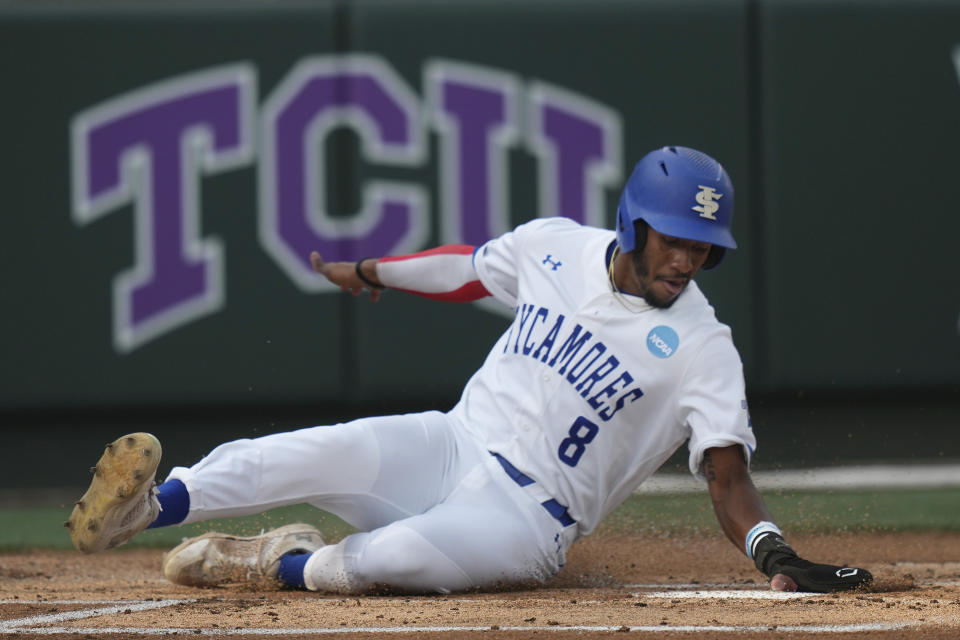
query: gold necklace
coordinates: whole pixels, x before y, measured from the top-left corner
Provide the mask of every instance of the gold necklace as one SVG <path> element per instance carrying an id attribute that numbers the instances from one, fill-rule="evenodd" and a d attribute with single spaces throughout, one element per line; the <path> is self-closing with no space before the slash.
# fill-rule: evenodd
<path id="1" fill-rule="evenodd" d="M 615 282 L 614 271 L 614 264 L 619 252 L 619 246 L 615 247 L 610 260 L 608 268 L 608 276 L 610 285 L 614 296 L 624 308 L 633 313 L 640 313 L 651 310 L 653 307 L 641 298 L 639 302 L 630 298 L 636 298 L 636 296 L 629 297 L 619 290 Z"/>

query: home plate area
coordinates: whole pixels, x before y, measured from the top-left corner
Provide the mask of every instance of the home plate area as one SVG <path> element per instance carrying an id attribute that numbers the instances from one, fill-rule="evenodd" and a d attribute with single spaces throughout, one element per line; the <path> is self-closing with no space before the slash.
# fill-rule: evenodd
<path id="1" fill-rule="evenodd" d="M 0 635 L 15 637 L 144 637 L 186 634 L 217 637 L 262 636 L 302 637 L 334 634 L 355 637 L 422 634 L 431 635 L 526 637 L 534 632 L 553 639 L 572 632 L 579 636 L 620 632 L 656 633 L 657 637 L 723 636 L 732 638 L 747 634 L 752 638 L 841 634 L 846 638 L 860 636 L 879 637 L 960 638 L 960 584 L 918 585 L 907 591 L 831 594 L 779 593 L 757 586 L 747 588 L 731 584 L 691 585 L 644 584 L 590 589 L 542 589 L 491 594 L 421 597 L 341 597 L 286 591 L 252 593 L 236 588 L 221 589 L 215 597 L 98 600 L 9 598 L 0 601 Z"/>
<path id="2" fill-rule="evenodd" d="M 161 549 L 119 549 L 89 556 L 70 551 L 32 551 L 0 554 L 0 639 L 42 637 L 78 640 L 137 640 L 187 634 L 196 636 L 313 638 L 330 635 L 381 639 L 385 637 L 513 639 L 539 637 L 562 640 L 628 632 L 668 640 L 679 638 L 806 638 L 810 637 L 952 639 L 960 638 L 960 534 L 943 532 L 919 534 L 862 534 L 854 536 L 795 536 L 813 556 L 842 558 L 872 571 L 879 579 L 870 591 L 823 594 L 778 593 L 770 591 L 763 579 L 725 539 L 714 537 L 642 536 L 591 536 L 575 544 L 565 568 L 555 580 L 539 588 L 431 596 L 378 595 L 346 596 L 280 589 L 274 584 L 198 589 L 166 582 L 160 570 Z"/>

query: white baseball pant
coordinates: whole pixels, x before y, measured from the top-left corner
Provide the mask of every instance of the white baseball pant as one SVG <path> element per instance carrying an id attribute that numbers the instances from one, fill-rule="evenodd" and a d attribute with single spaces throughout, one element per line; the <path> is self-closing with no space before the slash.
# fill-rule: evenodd
<path id="1" fill-rule="evenodd" d="M 246 516 L 279 506 L 306 503 L 335 514 L 360 531 L 313 553 L 305 568 L 306 586 L 314 591 L 362 592 L 380 584 L 404 591 L 445 593 L 473 588 L 544 581 L 555 575 L 564 564 L 566 552 L 576 537 L 576 524 L 565 526 L 541 505 L 536 493 L 512 480 L 493 456 L 446 413 L 426 413 L 366 418 L 338 425 L 316 427 L 222 444 L 192 467 L 175 467 L 167 478 L 183 481 L 190 495 L 190 510 L 184 524 L 214 518 Z"/>

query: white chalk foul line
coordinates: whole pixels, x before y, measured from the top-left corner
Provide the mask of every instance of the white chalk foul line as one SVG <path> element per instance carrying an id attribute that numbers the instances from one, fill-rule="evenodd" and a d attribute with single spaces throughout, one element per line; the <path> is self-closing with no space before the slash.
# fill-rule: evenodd
<path id="1" fill-rule="evenodd" d="M 758 633 L 771 631 L 805 633 L 846 633 L 870 631 L 890 631 L 913 627 L 923 626 L 923 623 L 908 622 L 904 623 L 876 623 L 841 625 L 728 626 L 722 625 L 696 626 L 692 625 L 672 626 L 588 626 L 584 625 L 524 626 L 451 626 L 316 628 L 248 628 L 219 629 L 179 627 L 140 628 L 132 627 L 101 628 L 47 627 L 34 629 L 0 630 L 0 634 L 13 633 L 42 635 L 65 634 L 118 634 L 159 635 L 188 633 L 192 635 L 219 636 L 227 635 L 236 636 L 322 635 L 366 633 L 414 633 L 437 632 L 448 633 L 485 631 L 498 631 L 544 632 L 557 631 L 603 632 L 632 631 L 653 633 L 658 632 L 679 632 Z"/>
<path id="2" fill-rule="evenodd" d="M 14 598 L 16 599 L 0 599 L 0 604 L 19 604 L 42 605 L 106 605 L 137 604 L 150 601 L 132 600 L 119 600 L 115 599 L 109 600 L 53 600 L 39 599 L 35 600 Z"/>
<path id="3" fill-rule="evenodd" d="M 46 632 L 42 629 L 30 629 L 35 625 L 57 623 L 118 613 L 127 611 L 136 612 L 162 608 L 178 604 L 194 602 L 191 598 L 182 600 L 170 600 L 127 602 L 111 606 L 41 615 L 9 620 L 0 621 L 0 633 L 30 633 Z M 50 601 L 41 601 L 45 604 L 50 604 Z M 72 601 L 71 604 L 80 604 Z"/>
<path id="4" fill-rule="evenodd" d="M 717 625 L 597 626 L 575 625 L 523 626 L 428 626 L 325 628 L 232 628 L 164 627 L 36 627 L 38 625 L 82 619 L 125 612 L 136 612 L 195 602 L 195 598 L 148 601 L 122 601 L 43 600 L 31 601 L 9 599 L 0 601 L 4 604 L 111 604 L 115 606 L 110 606 L 0 621 L 0 635 L 102 634 L 154 635 L 186 633 L 209 636 L 237 635 L 270 636 L 303 634 L 322 635 L 361 633 L 396 633 L 500 631 L 563 631 L 608 632 L 614 631 L 715 633 L 758 633 L 771 631 L 805 633 L 846 633 L 870 631 L 891 631 L 928 625 L 935 621 L 915 621 L 834 625 L 787 625 L 775 626 Z M 634 595 L 663 598 L 741 598 L 785 599 L 810 596 L 805 594 L 752 590 L 727 590 L 667 591 Z"/>
<path id="5" fill-rule="evenodd" d="M 705 589 L 728 589 L 743 588 L 751 585 L 740 583 L 676 583 L 672 584 L 658 583 L 633 583 L 631 584 L 623 584 L 621 588 L 632 589 L 662 589 L 666 588 L 679 589 L 692 589 L 696 590 Z M 760 585 L 752 585 L 756 588 L 760 588 Z"/>
<path id="6" fill-rule="evenodd" d="M 744 587 L 744 583 L 677 583 L 673 584 L 651 583 L 633 583 L 620 585 L 623 589 L 661 589 L 667 587 L 678 590 L 696 591 L 700 590 L 717 589 L 735 589 Z M 960 586 L 960 580 L 915 580 L 914 585 L 918 587 L 945 587 Z M 756 589 L 765 589 L 769 587 L 764 585 L 757 585 Z M 804 594 L 809 596 L 822 595 L 814 592 Z"/>
<path id="7" fill-rule="evenodd" d="M 767 590 L 741 590 L 684 590 L 666 591 L 638 594 L 633 595 L 651 598 L 694 599 L 752 599 L 783 600 L 810 597 L 811 594 L 803 592 L 786 592 Z"/>

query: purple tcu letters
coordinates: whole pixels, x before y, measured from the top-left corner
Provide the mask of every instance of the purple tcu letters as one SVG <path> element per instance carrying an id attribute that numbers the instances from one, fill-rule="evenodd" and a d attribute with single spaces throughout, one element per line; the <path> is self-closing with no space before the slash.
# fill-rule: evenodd
<path id="1" fill-rule="evenodd" d="M 523 143 L 538 161 L 539 216 L 563 215 L 589 224 L 604 225 L 604 188 L 618 186 L 621 170 L 621 118 L 612 110 L 578 95 L 535 81 L 525 87 L 513 73 L 439 59 L 425 63 L 423 103 L 384 59 L 363 54 L 312 57 L 299 62 L 264 102 L 259 119 L 261 150 L 254 154 L 256 72 L 250 65 L 237 64 L 184 75 L 106 101 L 75 116 L 72 125 L 73 217 L 82 226 L 131 203 L 135 211 L 135 265 L 114 280 L 114 345 L 123 353 L 224 307 L 223 251 L 217 238 L 200 238 L 200 177 L 259 162 L 259 241 L 280 267 L 302 290 L 322 292 L 334 290 L 311 272 L 307 255 L 314 248 L 333 261 L 408 252 L 424 247 L 430 229 L 426 188 L 413 182 L 369 180 L 363 185 L 360 210 L 345 218 L 331 216 L 326 210 L 324 138 L 337 127 L 349 127 L 357 133 L 364 161 L 372 165 L 419 167 L 427 165 L 427 123 L 439 136 L 441 241 L 477 245 L 509 229 L 508 189 L 509 151 Z"/>

